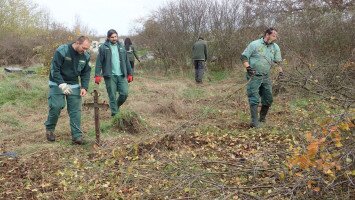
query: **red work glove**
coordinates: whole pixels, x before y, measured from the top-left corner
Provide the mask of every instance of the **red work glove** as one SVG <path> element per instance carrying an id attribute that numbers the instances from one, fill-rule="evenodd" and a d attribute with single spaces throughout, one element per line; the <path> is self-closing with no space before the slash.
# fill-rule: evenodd
<path id="1" fill-rule="evenodd" d="M 101 82 L 101 78 L 103 77 L 100 76 L 95 76 L 95 83 L 98 84 Z"/>
<path id="2" fill-rule="evenodd" d="M 127 76 L 128 83 L 132 82 L 133 80 L 133 76 L 132 75 L 128 75 L 128 78 Z"/>

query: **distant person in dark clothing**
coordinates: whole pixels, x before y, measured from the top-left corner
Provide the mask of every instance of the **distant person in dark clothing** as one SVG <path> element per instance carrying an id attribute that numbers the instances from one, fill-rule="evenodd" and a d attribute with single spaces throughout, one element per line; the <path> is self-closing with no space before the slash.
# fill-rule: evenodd
<path id="1" fill-rule="evenodd" d="M 131 65 L 132 71 L 133 73 L 134 71 L 134 65 L 135 57 L 140 63 L 140 60 L 136 53 L 136 52 L 133 45 L 132 44 L 131 40 L 130 38 L 126 38 L 124 42 L 125 47 L 129 61 Z"/>
<path id="2" fill-rule="evenodd" d="M 207 42 L 200 36 L 193 46 L 192 51 L 192 58 L 194 63 L 195 69 L 195 80 L 197 84 L 201 84 L 202 83 L 204 71 L 205 63 L 207 60 L 208 53 L 207 46 Z"/>

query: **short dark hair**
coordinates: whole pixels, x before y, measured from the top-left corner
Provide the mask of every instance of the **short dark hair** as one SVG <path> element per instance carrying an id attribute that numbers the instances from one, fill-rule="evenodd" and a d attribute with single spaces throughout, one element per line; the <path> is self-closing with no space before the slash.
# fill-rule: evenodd
<path id="1" fill-rule="evenodd" d="M 77 40 L 78 43 L 81 44 L 85 41 L 87 40 L 88 41 L 91 43 L 91 39 L 90 41 L 89 37 L 85 36 L 81 35 L 83 36 L 80 36 Z"/>
<path id="2" fill-rule="evenodd" d="M 107 36 L 108 38 L 111 37 L 112 34 L 117 34 L 117 31 L 113 29 L 111 29 L 107 32 Z"/>
<path id="3" fill-rule="evenodd" d="M 204 40 L 203 36 L 199 36 L 198 39 Z"/>
<path id="4" fill-rule="evenodd" d="M 277 31 L 275 28 L 272 27 L 268 28 L 266 31 L 265 29 L 264 36 L 266 36 L 266 34 L 270 34 L 268 35 L 272 34 L 273 30 L 274 31 L 278 32 Z"/>

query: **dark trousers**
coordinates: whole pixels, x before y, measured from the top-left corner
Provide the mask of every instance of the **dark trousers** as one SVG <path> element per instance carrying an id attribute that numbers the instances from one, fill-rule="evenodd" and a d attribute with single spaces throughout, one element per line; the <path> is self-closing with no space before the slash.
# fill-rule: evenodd
<path id="1" fill-rule="evenodd" d="M 202 60 L 196 60 L 194 61 L 195 71 L 195 79 L 196 83 L 202 83 L 204 72 L 204 61 Z"/>
<path id="2" fill-rule="evenodd" d="M 119 109 L 121 105 L 125 102 L 128 96 L 128 83 L 126 78 L 122 75 L 120 76 L 114 75 L 110 77 L 104 77 L 106 87 L 110 102 L 111 115 L 113 116 L 119 113 Z M 118 93 L 118 98 L 117 95 L 117 91 Z"/>
<path id="3" fill-rule="evenodd" d="M 257 76 L 257 75 L 251 78 L 253 79 L 248 83 L 247 88 L 247 93 L 250 106 L 251 105 L 258 105 L 261 98 L 261 104 L 264 106 L 271 106 L 273 102 L 272 89 L 272 84 L 271 80 L 269 76 Z"/>
<path id="4" fill-rule="evenodd" d="M 134 71 L 134 61 L 129 61 L 132 69 L 132 74 Z"/>
<path id="5" fill-rule="evenodd" d="M 58 121 L 61 111 L 67 103 L 67 110 L 69 114 L 70 120 L 70 125 L 72 137 L 73 140 L 78 138 L 82 136 L 81 123 L 81 103 L 80 88 L 72 88 L 73 91 L 71 95 L 64 95 L 61 90 L 58 86 L 50 86 L 48 101 L 49 111 L 46 123 L 45 121 L 46 130 L 54 131 Z"/>

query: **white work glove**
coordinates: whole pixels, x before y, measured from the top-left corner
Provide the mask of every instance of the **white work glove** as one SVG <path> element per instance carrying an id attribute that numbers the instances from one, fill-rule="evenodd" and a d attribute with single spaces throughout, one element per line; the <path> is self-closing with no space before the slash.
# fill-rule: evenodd
<path id="1" fill-rule="evenodd" d="M 70 87 L 67 83 L 63 83 L 59 85 L 59 87 L 63 92 L 65 95 L 70 95 L 72 93 L 72 89 Z"/>

